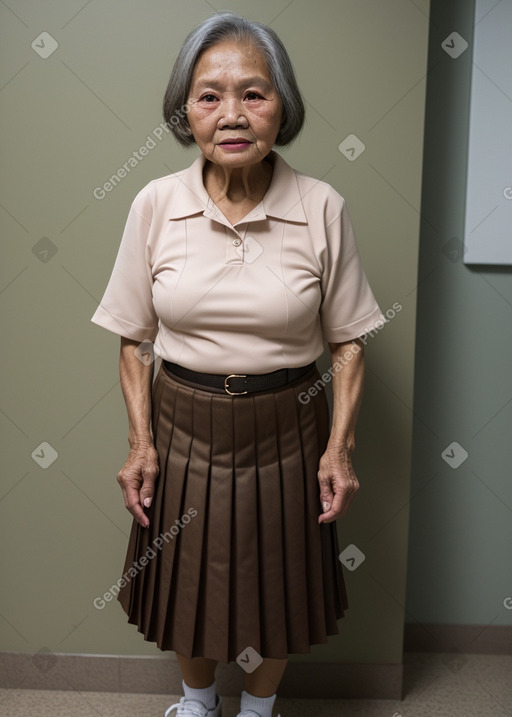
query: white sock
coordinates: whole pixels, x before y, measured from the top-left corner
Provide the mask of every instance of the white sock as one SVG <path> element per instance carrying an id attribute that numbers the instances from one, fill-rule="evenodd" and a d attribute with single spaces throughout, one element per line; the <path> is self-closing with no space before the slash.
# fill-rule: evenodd
<path id="1" fill-rule="evenodd" d="M 193 699 L 202 702 L 208 710 L 213 710 L 216 706 L 217 702 L 216 685 L 216 681 L 213 682 L 212 685 L 206 688 L 198 689 L 192 688 L 187 685 L 183 679 L 182 683 L 184 694 L 186 698 Z"/>
<path id="2" fill-rule="evenodd" d="M 244 690 L 241 696 L 241 713 L 245 710 L 252 710 L 254 711 L 263 717 L 272 717 L 272 710 L 276 698 L 276 694 L 266 698 L 262 698 L 254 696 Z"/>

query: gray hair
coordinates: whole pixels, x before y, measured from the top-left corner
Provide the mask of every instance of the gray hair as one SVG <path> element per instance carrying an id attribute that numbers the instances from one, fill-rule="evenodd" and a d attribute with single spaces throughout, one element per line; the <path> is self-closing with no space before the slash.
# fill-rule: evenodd
<path id="1" fill-rule="evenodd" d="M 188 147 L 195 143 L 187 118 L 187 103 L 194 69 L 201 53 L 221 41 L 231 39 L 238 41 L 252 41 L 264 54 L 271 79 L 283 105 L 283 115 L 279 132 L 275 143 L 280 146 L 289 144 L 297 137 L 304 123 L 305 109 L 289 56 L 282 42 L 274 31 L 261 23 L 252 22 L 235 13 L 223 12 L 210 17 L 194 29 L 186 38 L 174 64 L 163 102 L 163 115 L 178 143 Z"/>

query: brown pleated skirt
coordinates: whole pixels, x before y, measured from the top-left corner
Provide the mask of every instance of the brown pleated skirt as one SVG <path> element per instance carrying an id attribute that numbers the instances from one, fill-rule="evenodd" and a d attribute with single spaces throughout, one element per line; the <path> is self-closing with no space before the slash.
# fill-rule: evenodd
<path id="1" fill-rule="evenodd" d="M 286 658 L 290 653 L 308 653 L 311 645 L 326 643 L 328 635 L 338 634 L 337 622 L 348 606 L 340 562 L 336 524 L 317 524 L 321 511 L 317 475 L 319 461 L 328 440 L 329 420 L 325 391 L 320 391 L 307 403 L 298 399 L 319 377 L 317 370 L 281 389 L 236 397 L 195 386 L 172 376 L 162 364 L 153 386 L 153 429 L 160 467 L 153 504 L 146 512 L 151 524 L 145 530 L 133 521 L 124 570 L 125 583 L 117 596 L 131 623 L 162 650 L 172 650 L 188 658 L 200 656 L 226 662 L 233 661 L 249 646 L 265 658 Z"/>

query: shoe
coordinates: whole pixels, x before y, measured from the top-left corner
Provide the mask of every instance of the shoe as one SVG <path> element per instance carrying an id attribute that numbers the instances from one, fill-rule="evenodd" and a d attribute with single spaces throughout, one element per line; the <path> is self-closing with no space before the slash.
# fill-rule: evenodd
<path id="1" fill-rule="evenodd" d="M 181 698 L 179 703 L 174 704 L 167 709 L 164 717 L 170 717 L 172 711 L 176 710 L 175 717 L 222 717 L 222 701 L 221 697 L 217 696 L 217 704 L 214 709 L 208 710 L 203 702 L 196 700 L 184 697 Z"/>
<path id="2" fill-rule="evenodd" d="M 261 715 L 253 710 L 248 709 L 241 712 L 236 716 L 238 717 L 261 717 Z"/>

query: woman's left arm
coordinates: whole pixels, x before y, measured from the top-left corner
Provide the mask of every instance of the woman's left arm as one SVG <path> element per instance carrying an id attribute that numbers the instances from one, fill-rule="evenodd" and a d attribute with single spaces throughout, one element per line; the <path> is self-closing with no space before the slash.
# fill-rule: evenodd
<path id="1" fill-rule="evenodd" d="M 318 523 L 331 522 L 346 514 L 354 496 L 360 486 L 353 469 L 351 457 L 355 447 L 355 431 L 359 409 L 362 399 L 364 380 L 364 345 L 358 338 L 352 341 L 334 344 L 329 344 L 333 369 L 333 416 L 331 432 L 326 450 L 320 460 L 318 475 L 321 505 L 324 511 L 319 517 Z M 341 368 L 336 369 L 336 363 L 341 364 Z M 349 358 L 347 352 L 351 352 Z"/>

